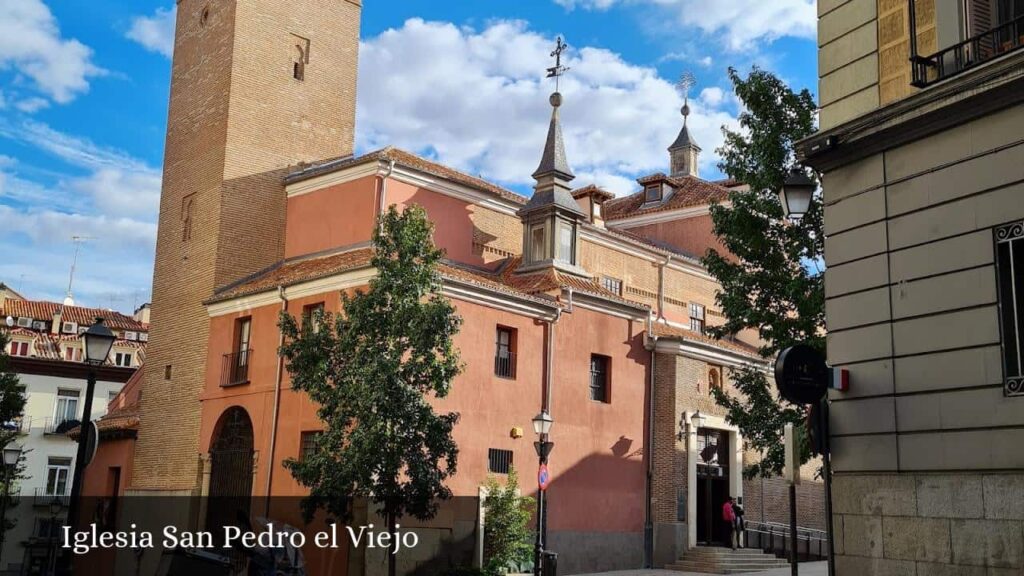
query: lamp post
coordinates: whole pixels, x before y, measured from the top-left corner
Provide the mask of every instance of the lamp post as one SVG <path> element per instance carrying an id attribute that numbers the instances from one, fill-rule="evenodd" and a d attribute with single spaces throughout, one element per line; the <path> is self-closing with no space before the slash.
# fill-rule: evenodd
<path id="1" fill-rule="evenodd" d="M 96 368 L 106 362 L 115 339 L 113 332 L 105 326 L 103 318 L 97 317 L 94 324 L 83 334 L 85 345 L 85 360 L 89 367 L 86 393 L 81 422 L 68 512 L 67 525 L 73 529 L 77 524 L 79 519 L 81 494 L 88 438 L 91 433 L 91 426 L 86 425 L 91 422 L 92 406 L 96 383 Z M 70 555 L 66 555 L 68 559 L 66 570 L 70 573 Z"/>
<path id="2" fill-rule="evenodd" d="M 698 429 L 703 427 L 706 422 L 706 417 L 702 415 L 698 409 L 691 417 L 691 422 L 694 427 L 694 432 L 696 433 Z"/>
<path id="3" fill-rule="evenodd" d="M 48 545 L 47 566 L 46 570 L 48 574 L 55 574 L 56 568 L 57 552 L 56 554 L 59 530 L 56 529 L 57 518 L 62 510 L 63 505 L 59 497 L 55 496 L 51 501 L 49 505 L 49 509 L 51 516 L 51 521 L 47 533 Z"/>
<path id="4" fill-rule="evenodd" d="M 3 449 L 4 477 L 3 497 L 0 503 L 0 555 L 2 555 L 3 550 L 6 540 L 6 514 L 10 492 L 11 470 L 16 467 L 22 453 L 22 447 L 18 446 L 8 446 Z"/>
<path id="5" fill-rule="evenodd" d="M 803 217 L 809 209 L 813 195 L 817 188 L 816 182 L 808 176 L 802 168 L 794 167 L 790 171 L 778 193 L 786 219 L 797 220 Z"/>
<path id="6" fill-rule="evenodd" d="M 546 481 L 540 478 L 547 474 L 546 467 L 549 455 L 553 445 L 548 439 L 553 420 L 545 409 L 532 420 L 535 432 L 538 436 L 538 440 L 534 443 L 539 459 L 539 481 L 537 519 L 537 532 L 535 546 L 534 576 L 542 576 L 542 558 L 546 541 Z"/>

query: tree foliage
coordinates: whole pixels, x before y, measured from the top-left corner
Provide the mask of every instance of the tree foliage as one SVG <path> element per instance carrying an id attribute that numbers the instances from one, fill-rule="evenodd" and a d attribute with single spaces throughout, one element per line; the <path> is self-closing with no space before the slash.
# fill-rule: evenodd
<path id="1" fill-rule="evenodd" d="M 286 339 L 280 351 L 287 360 L 294 388 L 305 392 L 319 405 L 318 414 L 325 428 L 315 439 L 314 450 L 301 459 L 284 462 L 294 477 L 311 492 L 302 504 L 308 520 L 320 508 L 341 521 L 350 521 L 352 500 L 365 498 L 379 507 L 392 531 L 396 520 L 406 515 L 428 520 L 436 514 L 439 501 L 452 497 L 444 482 L 456 472 L 458 449 L 451 435 L 459 414 L 435 412 L 428 398 L 444 398 L 463 367 L 453 341 L 462 323 L 453 306 L 442 294 L 438 266 L 444 254 L 432 244 L 433 227 L 422 208 L 412 206 L 399 213 L 393 206 L 379 218 L 373 236 L 374 255 L 371 262 L 377 271 L 367 290 L 341 294 L 341 312 L 301 322 L 284 312 L 279 320 Z"/>
<path id="2" fill-rule="evenodd" d="M 484 573 L 488 576 L 501 576 L 505 574 L 521 572 L 523 565 L 531 562 L 533 551 L 529 523 L 533 510 L 534 499 L 520 495 L 517 472 L 511 468 L 505 486 L 501 486 L 493 476 L 488 477 L 485 486 L 486 495 L 483 505 L 485 509 L 484 548 Z"/>
<path id="3" fill-rule="evenodd" d="M 794 143 L 814 132 L 817 106 L 808 90 L 794 91 L 772 73 L 756 68 L 744 79 L 733 68 L 728 71 L 736 94 L 743 106 L 737 130 L 724 129 L 725 143 L 718 151 L 722 159 L 719 167 L 730 177 L 750 185 L 750 191 L 732 193 L 729 203 L 711 207 L 714 232 L 732 256 L 711 249 L 703 260 L 709 271 L 722 285 L 716 300 L 727 320 L 724 325 L 709 329 L 718 338 L 753 328 L 765 343 L 759 352 L 769 361 L 780 351 L 799 342 L 824 352 L 824 310 L 822 204 L 816 196 L 803 219 L 787 222 L 777 194 L 794 163 Z M 716 402 L 728 410 L 727 419 L 741 430 L 752 448 L 762 453 L 763 459 L 744 470 L 749 475 L 779 475 L 784 465 L 782 431 L 785 422 L 802 425 L 806 409 L 782 401 L 764 373 L 752 367 L 734 371 L 733 378 L 738 397 L 716 388 Z M 803 462 L 811 455 L 805 441 Z"/>

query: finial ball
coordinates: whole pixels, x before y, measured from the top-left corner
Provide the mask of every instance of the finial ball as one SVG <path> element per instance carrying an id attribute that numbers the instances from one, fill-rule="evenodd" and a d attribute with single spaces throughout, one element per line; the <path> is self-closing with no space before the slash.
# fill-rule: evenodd
<path id="1" fill-rule="evenodd" d="M 562 96 L 560 92 L 555 92 L 551 94 L 549 101 L 552 107 L 559 108 L 562 104 Z"/>
<path id="2" fill-rule="evenodd" d="M 687 102 L 681 109 L 681 114 L 685 117 L 687 117 L 690 113 L 690 109 Z"/>

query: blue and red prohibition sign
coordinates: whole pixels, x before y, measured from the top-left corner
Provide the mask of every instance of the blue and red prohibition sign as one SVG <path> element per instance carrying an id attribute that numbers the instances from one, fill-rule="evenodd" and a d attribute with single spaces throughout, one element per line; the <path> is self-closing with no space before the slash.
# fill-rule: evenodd
<path id="1" fill-rule="evenodd" d="M 546 464 L 541 464 L 538 471 L 538 485 L 540 490 L 544 492 L 547 488 L 550 480 L 550 474 Z"/>

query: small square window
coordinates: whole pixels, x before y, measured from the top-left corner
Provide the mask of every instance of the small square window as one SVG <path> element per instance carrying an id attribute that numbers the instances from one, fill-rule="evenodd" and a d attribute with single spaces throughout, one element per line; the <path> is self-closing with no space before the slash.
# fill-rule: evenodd
<path id="1" fill-rule="evenodd" d="M 497 474 L 508 474 L 512 467 L 513 463 L 513 452 L 509 450 L 496 449 L 492 448 L 488 452 L 488 471 Z"/>
<path id="2" fill-rule="evenodd" d="M 607 290 L 617 295 L 622 295 L 622 281 L 619 279 L 605 276 L 601 278 L 601 285 Z"/>
<path id="3" fill-rule="evenodd" d="M 653 184 L 645 187 L 645 202 L 657 202 L 661 201 L 662 197 L 662 189 L 661 185 L 657 184 Z"/>

